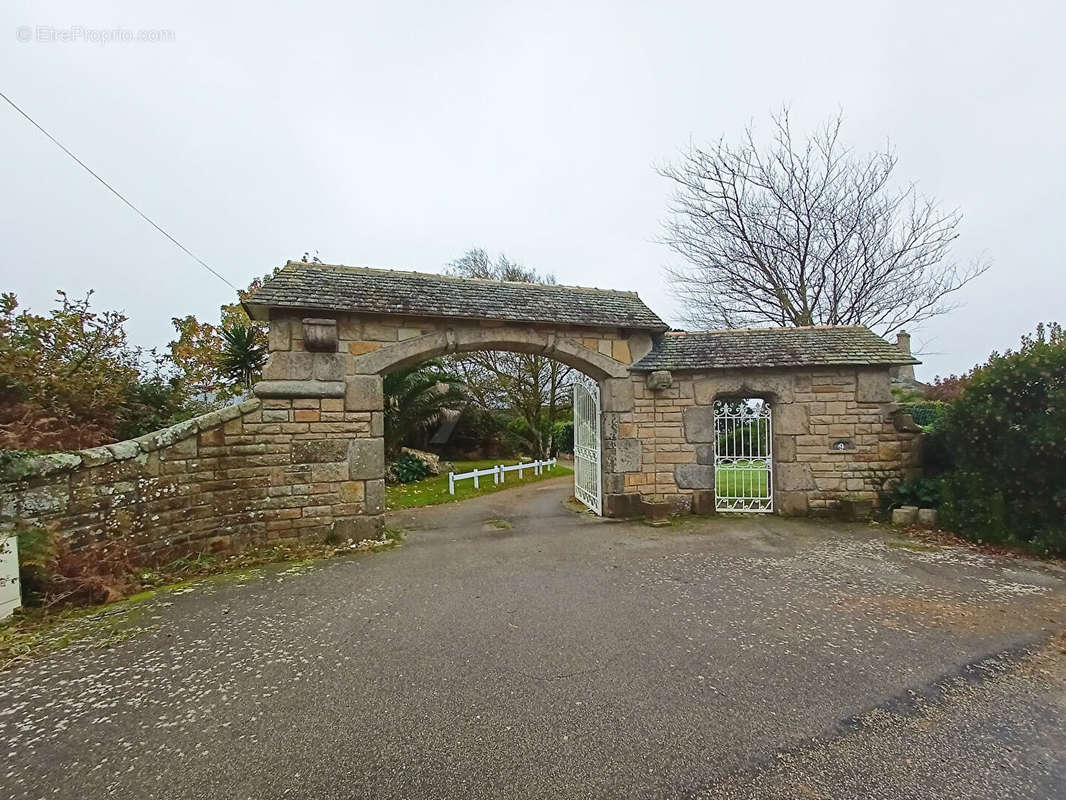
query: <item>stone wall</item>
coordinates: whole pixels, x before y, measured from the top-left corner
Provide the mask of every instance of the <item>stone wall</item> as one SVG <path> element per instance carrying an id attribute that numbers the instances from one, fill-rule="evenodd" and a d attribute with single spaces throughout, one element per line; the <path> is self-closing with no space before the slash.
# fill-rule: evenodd
<path id="1" fill-rule="evenodd" d="M 270 358 L 264 372 L 264 380 L 254 388 L 265 403 L 291 398 L 343 398 L 345 411 L 351 413 L 382 409 L 381 377 L 397 369 L 412 366 L 439 355 L 477 350 L 504 350 L 542 354 L 572 366 L 598 380 L 602 395 L 604 460 L 602 480 L 605 492 L 621 497 L 625 491 L 623 469 L 639 463 L 640 443 L 632 438 L 633 384 L 628 366 L 648 352 L 652 344 L 649 334 L 625 330 L 573 326 L 521 325 L 487 321 L 339 314 L 321 320 L 285 311 L 273 311 L 270 320 Z M 622 496 L 622 506 L 607 499 L 604 511 L 609 515 L 625 515 L 631 510 Z M 359 432 L 356 436 L 378 438 L 375 448 L 381 447 L 381 431 Z"/>
<path id="2" fill-rule="evenodd" d="M 6 465 L 0 486 L 0 514 L 4 528 L 20 524 L 53 526 L 76 548 L 117 543 L 148 561 L 199 551 L 237 551 L 247 546 L 300 537 L 371 538 L 383 531 L 384 510 L 383 453 L 368 437 L 382 428 L 381 411 L 345 412 L 343 399 L 300 398 L 256 400 L 220 410 L 140 438 L 79 452 L 18 459 Z"/>
<path id="3" fill-rule="evenodd" d="M 76 453 L 24 458 L 5 465 L 0 480 L 0 526 L 53 525 L 76 547 L 117 542 L 149 559 L 205 550 L 228 551 L 281 539 L 333 536 L 355 540 L 379 536 L 384 527 L 384 427 L 382 374 L 445 353 L 494 348 L 544 354 L 576 367 L 600 382 L 602 413 L 602 481 L 605 516 L 639 515 L 642 501 L 668 501 L 678 512 L 692 509 L 694 497 L 705 510 L 713 485 L 713 402 L 720 397 L 762 397 L 770 400 L 773 416 L 774 509 L 779 513 L 826 512 L 842 499 L 874 499 L 887 481 L 906 475 L 913 468 L 916 432 L 891 401 L 888 368 L 791 369 L 642 374 L 629 369 L 652 346 L 648 335 L 617 330 L 501 325 L 485 322 L 341 315 L 329 320 L 283 314 L 271 320 L 269 361 L 255 400 L 203 416 L 141 438 Z"/>
<path id="4" fill-rule="evenodd" d="M 773 475 L 775 512 L 786 514 L 825 513 L 844 498 L 874 500 L 886 482 L 913 473 L 917 432 L 892 401 L 888 368 L 794 369 L 785 370 L 715 371 L 673 374 L 668 388 L 651 389 L 647 375 L 633 375 L 634 408 L 631 434 L 638 439 L 642 450 L 639 469 L 628 463 L 624 478 L 624 492 L 640 494 L 645 500 L 670 502 L 678 511 L 689 511 L 697 492 L 713 491 L 713 402 L 721 397 L 760 397 L 770 400 L 773 418 Z"/>

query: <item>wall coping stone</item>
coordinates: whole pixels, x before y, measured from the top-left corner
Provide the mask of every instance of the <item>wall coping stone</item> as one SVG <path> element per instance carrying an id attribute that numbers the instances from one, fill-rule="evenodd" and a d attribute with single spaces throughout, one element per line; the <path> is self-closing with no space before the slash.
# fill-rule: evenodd
<path id="1" fill-rule="evenodd" d="M 78 451 L 43 454 L 15 458 L 0 467 L 0 484 L 47 476 L 84 467 L 94 467 L 113 462 L 129 460 L 159 450 L 204 431 L 216 428 L 232 420 L 258 409 L 260 405 L 259 399 L 254 399 L 213 411 L 137 438 Z"/>
<path id="2" fill-rule="evenodd" d="M 269 380 L 256 383 L 252 390 L 258 398 L 340 398 L 345 396 L 345 381 L 293 380 Z"/>

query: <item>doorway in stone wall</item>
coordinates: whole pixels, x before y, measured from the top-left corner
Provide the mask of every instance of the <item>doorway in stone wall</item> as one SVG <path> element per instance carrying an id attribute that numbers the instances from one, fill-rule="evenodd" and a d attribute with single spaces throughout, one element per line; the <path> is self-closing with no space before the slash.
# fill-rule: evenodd
<path id="1" fill-rule="evenodd" d="M 725 398 L 714 401 L 715 436 L 714 453 L 715 504 L 718 511 L 768 513 L 773 511 L 772 438 L 772 415 L 770 402 L 762 398 Z"/>

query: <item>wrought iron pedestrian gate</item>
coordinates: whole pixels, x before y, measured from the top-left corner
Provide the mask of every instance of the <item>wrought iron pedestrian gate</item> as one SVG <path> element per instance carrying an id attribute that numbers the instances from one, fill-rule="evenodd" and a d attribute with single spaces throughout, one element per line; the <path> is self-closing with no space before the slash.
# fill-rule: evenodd
<path id="1" fill-rule="evenodd" d="M 598 382 L 588 376 L 578 373 L 573 384 L 573 406 L 575 497 L 598 515 L 602 515 L 601 492 L 601 460 L 600 395 Z"/>
<path id="2" fill-rule="evenodd" d="M 755 512 L 772 512 L 772 424 L 770 403 L 762 398 L 716 400 L 714 406 L 715 431 L 714 452 L 714 472 L 716 509 L 720 511 Z"/>

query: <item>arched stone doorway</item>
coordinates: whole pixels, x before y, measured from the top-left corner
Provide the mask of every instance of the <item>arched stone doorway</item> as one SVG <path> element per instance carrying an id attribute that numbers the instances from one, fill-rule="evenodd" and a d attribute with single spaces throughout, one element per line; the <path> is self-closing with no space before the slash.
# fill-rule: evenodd
<path id="1" fill-rule="evenodd" d="M 498 350 L 541 354 L 571 366 L 597 382 L 600 396 L 600 484 L 603 514 L 631 513 L 633 504 L 618 500 L 625 495 L 625 472 L 640 471 L 640 444 L 635 435 L 632 364 L 650 351 L 653 337 L 668 328 L 634 293 L 571 287 L 510 283 L 443 276 L 290 262 L 280 273 L 244 302 L 252 317 L 269 322 L 270 359 L 255 393 L 264 403 L 264 416 L 288 414 L 289 425 L 307 424 L 307 430 L 290 428 L 304 442 L 295 458 L 324 459 L 334 470 L 318 469 L 342 479 L 338 494 L 350 499 L 334 517 L 355 536 L 382 528 L 385 463 L 382 376 L 440 355 L 481 350 Z"/>

